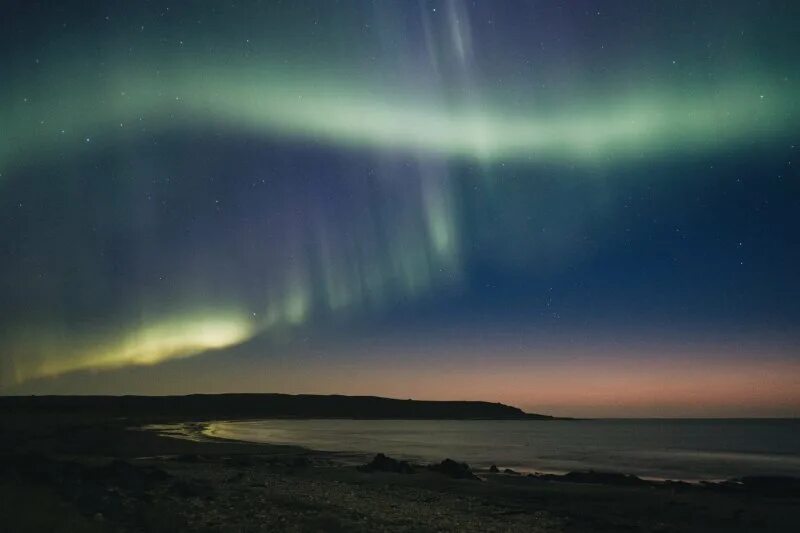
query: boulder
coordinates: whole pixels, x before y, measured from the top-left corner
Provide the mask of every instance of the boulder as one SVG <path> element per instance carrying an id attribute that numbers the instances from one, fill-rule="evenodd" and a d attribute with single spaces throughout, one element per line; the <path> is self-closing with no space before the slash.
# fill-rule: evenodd
<path id="1" fill-rule="evenodd" d="M 440 473 L 452 478 L 458 479 L 481 480 L 472 471 L 467 463 L 460 463 L 448 458 L 440 463 L 429 465 L 430 470 Z"/>
<path id="2" fill-rule="evenodd" d="M 310 459 L 304 456 L 295 456 L 291 462 L 291 466 L 297 468 L 303 468 L 311 466 L 312 463 Z"/>
<path id="3" fill-rule="evenodd" d="M 181 480 L 179 479 L 172 483 L 169 488 L 171 493 L 176 496 L 183 498 L 198 498 L 213 499 L 216 491 L 212 485 L 206 482 L 190 480 Z"/>
<path id="4" fill-rule="evenodd" d="M 409 474 L 413 473 L 413 469 L 409 463 L 405 461 L 400 461 L 387 456 L 382 453 L 379 453 L 374 457 L 370 463 L 359 467 L 360 470 L 368 472 L 374 471 L 395 472 L 393 473 Z"/>

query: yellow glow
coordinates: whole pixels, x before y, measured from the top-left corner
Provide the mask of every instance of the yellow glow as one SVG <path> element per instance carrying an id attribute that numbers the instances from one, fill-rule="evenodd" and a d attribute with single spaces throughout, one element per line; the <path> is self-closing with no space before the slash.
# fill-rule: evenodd
<path id="1" fill-rule="evenodd" d="M 168 360 L 194 356 L 206 351 L 228 347 L 245 341 L 255 333 L 255 328 L 242 314 L 231 314 L 215 316 L 192 315 L 164 320 L 144 325 L 119 339 L 86 341 L 77 346 L 67 335 L 37 334 L 35 343 L 29 338 L 24 344 L 28 356 L 15 365 L 13 378 L 17 384 L 34 378 L 53 377 L 74 371 L 111 369 L 132 365 L 152 365 Z"/>
<path id="2" fill-rule="evenodd" d="M 246 323 L 239 320 L 210 318 L 174 324 L 169 322 L 160 324 L 138 331 L 125 340 L 118 351 L 109 355 L 109 363 L 114 366 L 118 363 L 125 364 L 153 364 L 169 359 L 188 356 L 207 350 L 223 348 L 243 341 L 250 335 L 250 329 Z"/>

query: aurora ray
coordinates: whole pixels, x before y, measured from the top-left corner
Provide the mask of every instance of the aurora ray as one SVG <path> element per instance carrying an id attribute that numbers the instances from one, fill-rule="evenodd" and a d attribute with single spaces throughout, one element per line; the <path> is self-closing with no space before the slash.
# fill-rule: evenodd
<path id="1" fill-rule="evenodd" d="M 499 377 L 522 369 L 513 401 L 524 405 L 524 376 L 553 353 L 565 354 L 552 375 L 568 367 L 573 343 L 589 356 L 622 341 L 625 362 L 642 367 L 693 342 L 728 346 L 741 333 L 749 362 L 730 368 L 753 368 L 761 352 L 746 341 L 767 338 L 775 368 L 796 368 L 798 307 L 796 215 L 798 108 L 796 2 L 636 3 L 610 2 L 602 7 L 544 2 L 261 2 L 115 5 L 77 1 L 73 3 L 17 2 L 0 36 L 0 391 L 102 390 L 100 375 L 118 376 L 124 390 L 169 392 L 183 373 L 216 386 L 326 390 L 326 376 L 375 375 L 358 392 L 371 393 L 383 369 L 412 364 L 397 391 L 431 368 L 457 368 L 468 337 L 478 336 L 487 359 L 464 373 L 466 384 L 497 360 Z"/>

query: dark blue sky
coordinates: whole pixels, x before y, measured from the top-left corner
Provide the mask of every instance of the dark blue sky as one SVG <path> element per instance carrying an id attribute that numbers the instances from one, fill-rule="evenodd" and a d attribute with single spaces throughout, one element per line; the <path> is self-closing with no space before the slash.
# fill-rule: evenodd
<path id="1" fill-rule="evenodd" d="M 5 72 L 0 111 L 0 316 L 0 390 L 7 392 L 166 392 L 272 390 L 497 399 L 566 414 L 798 414 L 800 324 L 800 187 L 797 170 L 797 6 L 790 2 L 553 2 L 243 2 L 172 6 L 159 2 L 13 3 L 0 31 L 0 68 Z M 445 386 L 419 376 L 458 369 Z M 547 388 L 560 381 L 574 398 Z"/>

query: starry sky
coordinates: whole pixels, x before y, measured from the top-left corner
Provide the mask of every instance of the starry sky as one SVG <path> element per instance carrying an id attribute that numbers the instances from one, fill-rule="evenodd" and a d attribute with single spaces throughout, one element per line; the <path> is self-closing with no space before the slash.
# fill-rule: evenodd
<path id="1" fill-rule="evenodd" d="M 154 394 L 208 392 L 344 393 L 427 399 L 481 399 L 509 403 L 534 411 L 573 416 L 800 416 L 800 117 L 798 64 L 800 4 L 792 1 L 365 1 L 16 1 L 6 2 L 0 25 L 0 394 Z"/>

